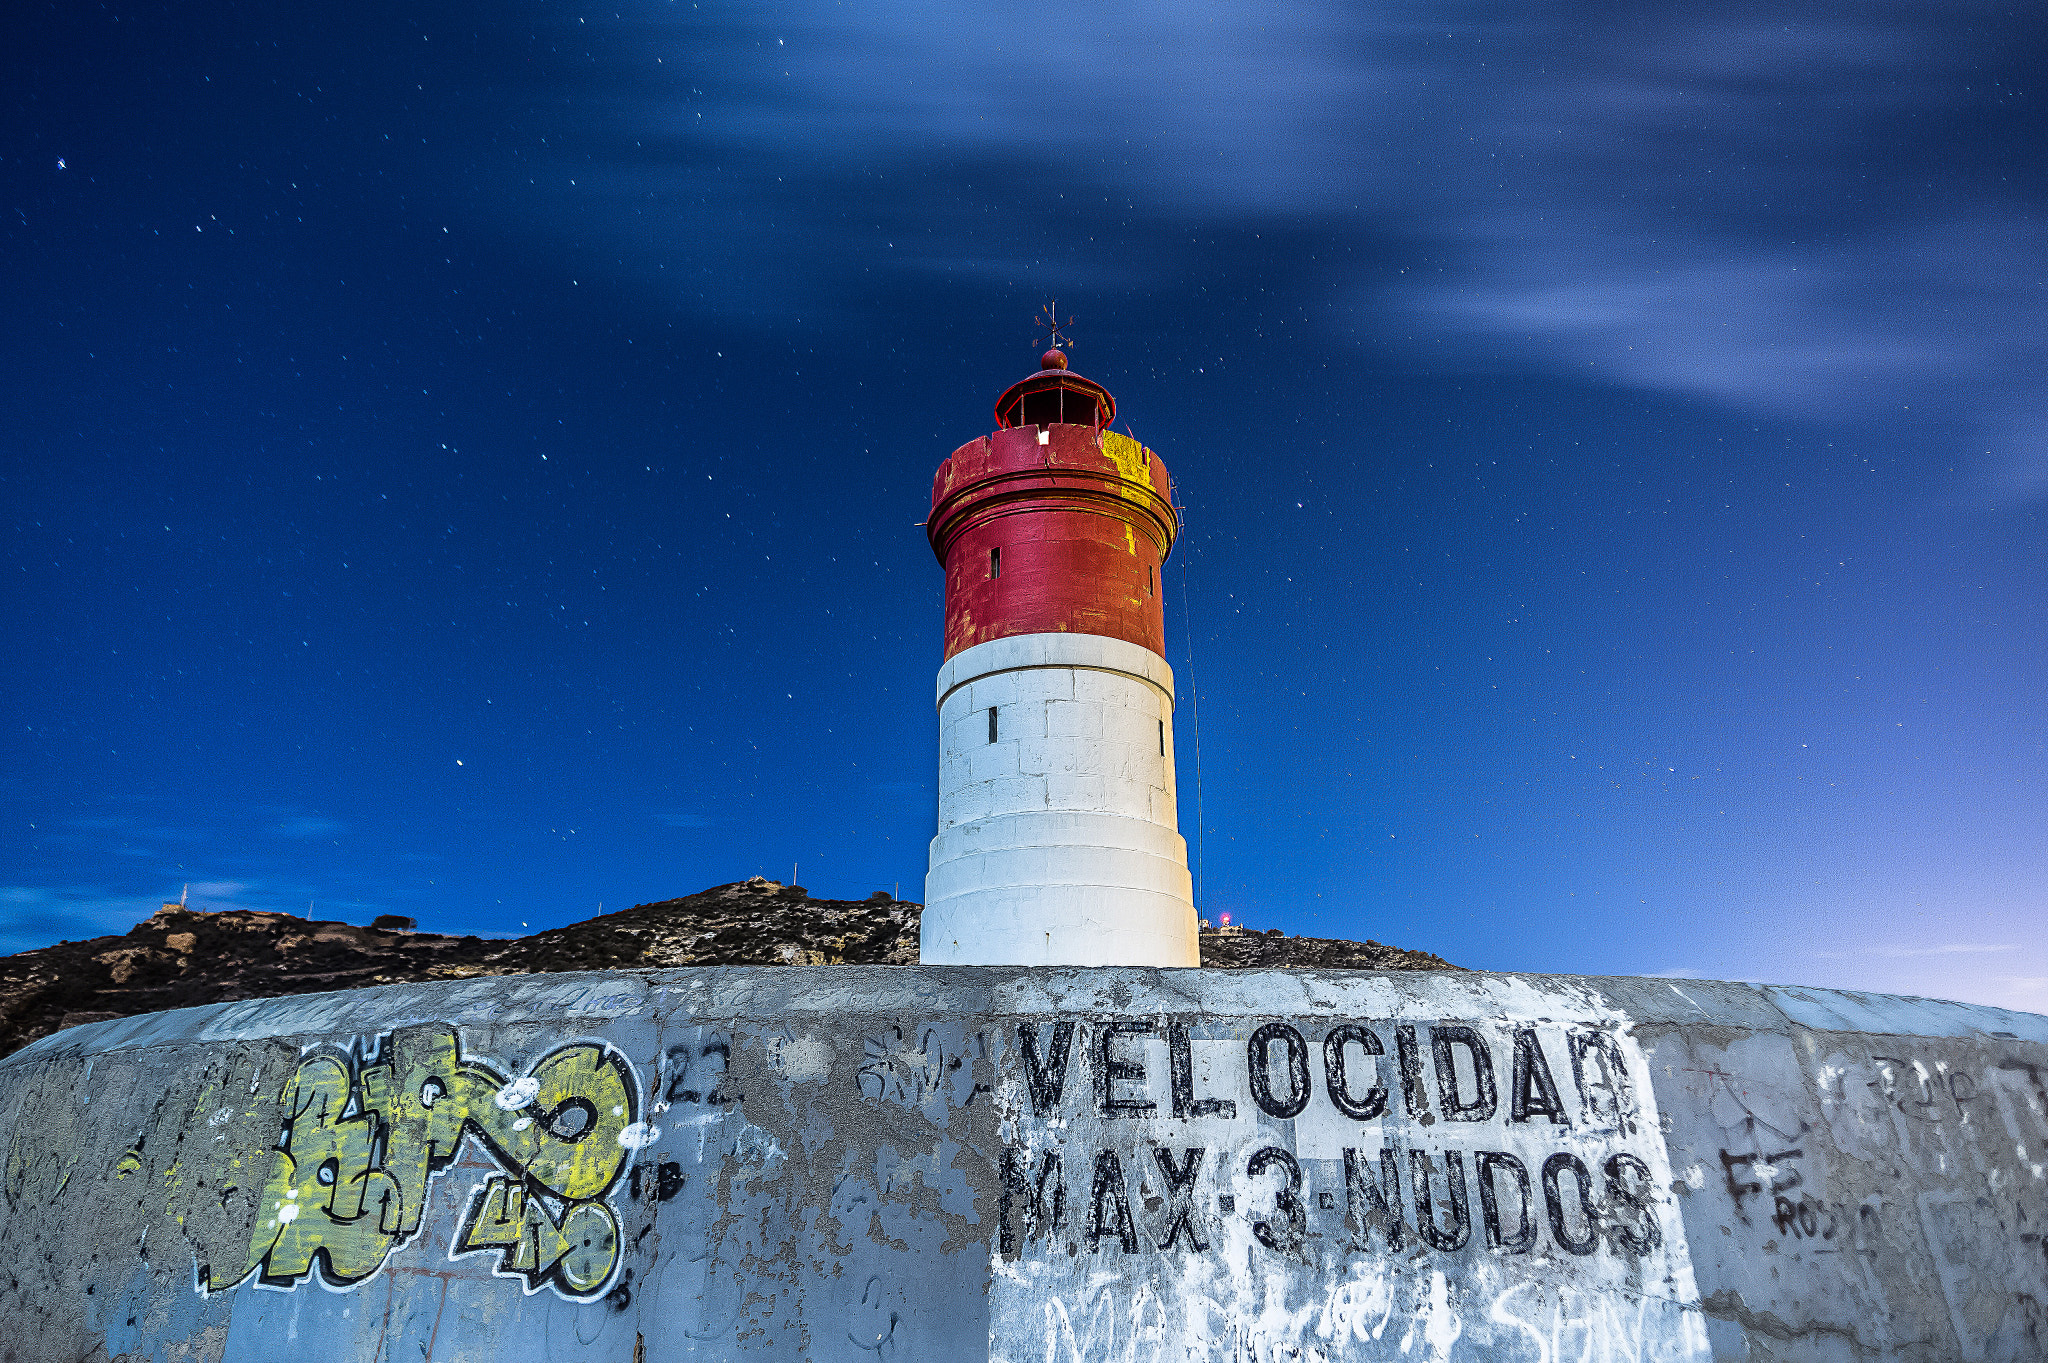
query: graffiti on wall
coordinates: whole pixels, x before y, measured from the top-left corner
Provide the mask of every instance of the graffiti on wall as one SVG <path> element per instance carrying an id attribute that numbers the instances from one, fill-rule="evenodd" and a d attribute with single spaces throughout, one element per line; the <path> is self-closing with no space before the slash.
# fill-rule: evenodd
<path id="1" fill-rule="evenodd" d="M 200 1289 L 217 1293 L 255 1276 L 265 1286 L 292 1288 L 316 1272 L 331 1287 L 359 1283 L 420 1234 L 435 1178 L 455 1160 L 465 1139 L 475 1139 L 499 1169 L 471 1192 L 450 1254 L 497 1253 L 494 1272 L 522 1279 L 528 1292 L 548 1287 L 575 1299 L 603 1292 L 619 1262 L 618 1218 L 607 1200 L 630 1156 L 654 1134 L 639 1118 L 636 1077 L 624 1054 L 602 1042 L 561 1045 L 512 1079 L 481 1057 L 466 1054 L 453 1027 L 430 1025 L 391 1032 L 370 1053 L 324 1048 L 306 1053 L 278 1096 L 279 1133 L 244 1262 L 201 1264 Z"/>
<path id="2" fill-rule="evenodd" d="M 2039 1357 L 2048 1325 L 2048 1255 L 2038 1228 L 2048 1219 L 2048 1173 L 2039 1152 L 2048 1141 L 2048 1070 L 2002 1048 L 1944 1038 L 1896 1036 L 1872 1046 L 1836 1036 L 1820 1053 L 1797 1057 L 1789 1040 L 1748 1038 L 1690 1048 L 1675 1069 L 1687 1099 L 1674 1107 L 1688 1118 L 1672 1143 L 1682 1185 L 1710 1199 L 1725 1232 L 1699 1252 L 1709 1272 L 1724 1281 L 1768 1256 L 1770 1280 L 1744 1289 L 1745 1308 L 1770 1313 L 1796 1331 L 1826 1320 L 1871 1353 L 1896 1348 L 1895 1320 L 1931 1312 L 1954 1332 L 1944 1357 Z"/>

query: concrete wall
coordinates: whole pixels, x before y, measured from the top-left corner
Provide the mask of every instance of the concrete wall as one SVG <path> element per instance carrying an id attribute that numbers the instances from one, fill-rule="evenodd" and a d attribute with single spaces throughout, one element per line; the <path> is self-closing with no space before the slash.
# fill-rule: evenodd
<path id="1" fill-rule="evenodd" d="M 211 1007 L 72 1029 L 0 1062 L 0 1360 L 322 1360 L 1005 1360 L 1009 1363 L 1326 1360 L 2035 1359 L 2048 1355 L 2048 1018 L 1929 1001 L 1716 983 L 1437 973 L 819 967 L 550 976 L 453 982 Z"/>
<path id="2" fill-rule="evenodd" d="M 1176 829 L 1172 670 L 1155 652 L 1124 640 L 1084 634 L 1042 633 L 999 638 L 967 649 L 948 659 L 938 674 L 940 757 L 937 834 L 931 846 L 921 930 L 921 959 L 936 964 L 1094 965 L 1111 961 L 1194 966 L 1200 954 L 1184 841 Z M 990 739 L 989 710 L 997 713 L 996 738 Z"/>

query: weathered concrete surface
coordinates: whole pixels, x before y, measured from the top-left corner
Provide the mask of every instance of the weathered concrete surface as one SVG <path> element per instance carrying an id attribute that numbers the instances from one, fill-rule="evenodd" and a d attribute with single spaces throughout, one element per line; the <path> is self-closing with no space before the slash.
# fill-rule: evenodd
<path id="1" fill-rule="evenodd" d="M 679 970 L 475 979 L 189 1009 L 74 1028 L 0 1061 L 0 1360 L 323 1360 L 998 1359 L 1011 1363 L 1216 1359 L 2037 1359 L 2048 1355 L 2048 1018 L 1918 1000 L 1729 984 L 1452 973 L 822 967 Z"/>

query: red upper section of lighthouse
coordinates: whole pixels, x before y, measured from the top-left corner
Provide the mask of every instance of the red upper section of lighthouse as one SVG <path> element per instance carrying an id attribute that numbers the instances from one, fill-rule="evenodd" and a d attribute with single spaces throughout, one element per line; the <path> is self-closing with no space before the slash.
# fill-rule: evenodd
<path id="1" fill-rule="evenodd" d="M 946 572 L 946 657 L 988 640 L 1020 634 L 1063 631 L 1119 638 L 1164 655 L 1161 569 L 1179 529 L 1163 462 L 1135 440 L 1105 428 L 1116 407 L 1106 388 L 1064 369 L 1065 356 L 1051 350 L 1040 373 L 1007 389 L 995 407 L 1001 430 L 958 448 L 936 472 L 927 535 Z"/>

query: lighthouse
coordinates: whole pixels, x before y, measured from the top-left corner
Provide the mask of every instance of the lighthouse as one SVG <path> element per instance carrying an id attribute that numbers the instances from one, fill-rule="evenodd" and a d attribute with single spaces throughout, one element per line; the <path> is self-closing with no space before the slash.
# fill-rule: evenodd
<path id="1" fill-rule="evenodd" d="M 1117 404 L 1105 387 L 1070 370 L 1056 333 L 1038 372 L 1005 389 L 995 404 L 996 431 L 959 447 L 936 471 L 926 531 L 945 573 L 944 658 L 936 685 L 940 740 L 937 833 L 931 844 L 919 954 L 923 962 L 954 964 L 1196 966 L 1200 950 L 1184 841 L 1177 828 L 1173 730 L 1174 682 L 1164 655 L 1163 566 L 1179 530 L 1168 471 L 1150 449 L 1111 428 Z"/>

